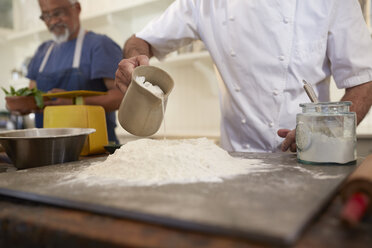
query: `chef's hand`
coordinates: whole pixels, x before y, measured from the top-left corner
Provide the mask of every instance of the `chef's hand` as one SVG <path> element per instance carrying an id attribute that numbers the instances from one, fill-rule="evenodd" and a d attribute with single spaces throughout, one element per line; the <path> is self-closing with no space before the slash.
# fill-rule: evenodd
<path id="1" fill-rule="evenodd" d="M 115 75 L 115 85 L 124 93 L 125 93 L 131 81 L 132 73 L 134 69 L 138 66 L 143 65 L 149 65 L 149 58 L 145 55 L 141 55 L 133 57 L 132 57 L 128 59 L 124 59 L 119 63 L 118 68 Z"/>
<path id="2" fill-rule="evenodd" d="M 281 137 L 286 139 L 281 143 L 281 148 L 283 152 L 287 151 L 289 148 L 291 152 L 296 152 L 296 142 L 295 138 L 296 134 L 296 129 L 291 130 L 287 129 L 279 129 L 277 132 L 277 134 Z"/>
<path id="3" fill-rule="evenodd" d="M 47 100 L 46 101 L 44 97 L 44 104 L 45 106 L 56 105 L 73 105 L 73 99 L 71 98 L 55 98 Z M 53 93 L 64 92 L 67 90 L 57 88 L 51 89 L 53 90 L 48 91 L 48 93 Z"/>

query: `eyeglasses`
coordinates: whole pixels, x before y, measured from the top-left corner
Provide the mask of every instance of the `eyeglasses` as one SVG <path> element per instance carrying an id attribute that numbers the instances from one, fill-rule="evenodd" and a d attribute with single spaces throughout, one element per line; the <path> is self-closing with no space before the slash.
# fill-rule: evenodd
<path id="1" fill-rule="evenodd" d="M 39 18 L 43 21 L 45 22 L 49 22 L 52 18 L 59 18 L 67 16 L 68 12 L 67 13 L 67 9 L 74 6 L 76 4 L 74 4 L 63 7 L 57 8 L 49 12 L 42 13 Z"/>

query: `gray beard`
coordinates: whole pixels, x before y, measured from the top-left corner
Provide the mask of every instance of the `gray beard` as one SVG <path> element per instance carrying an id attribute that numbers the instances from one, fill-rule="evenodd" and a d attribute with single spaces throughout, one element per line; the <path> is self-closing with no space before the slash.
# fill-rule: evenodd
<path id="1" fill-rule="evenodd" d="M 53 33 L 52 32 L 53 40 L 58 44 L 68 41 L 69 35 L 70 37 L 70 33 L 68 29 L 69 28 L 66 28 L 64 34 L 60 35 L 56 35 Z"/>

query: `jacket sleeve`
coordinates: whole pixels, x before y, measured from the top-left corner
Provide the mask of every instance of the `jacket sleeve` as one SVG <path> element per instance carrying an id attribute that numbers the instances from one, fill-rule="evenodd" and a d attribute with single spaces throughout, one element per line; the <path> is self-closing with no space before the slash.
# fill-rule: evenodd
<path id="1" fill-rule="evenodd" d="M 327 54 L 330 60 L 332 73 L 338 88 L 348 88 L 367 82 L 372 81 L 372 42 L 370 33 L 363 17 L 359 3 L 355 0 L 340 0 L 335 3 L 333 11 L 333 17 L 330 23 L 327 46 Z"/>
<path id="2" fill-rule="evenodd" d="M 140 38 L 148 42 L 152 46 L 152 50 L 155 56 L 160 59 L 164 57 L 167 54 L 181 47 L 190 43 L 190 42 L 199 38 L 197 31 L 197 25 L 195 16 L 196 14 L 195 0 L 176 0 L 171 4 L 161 16 L 148 23 L 142 31 L 136 33 L 136 37 Z"/>

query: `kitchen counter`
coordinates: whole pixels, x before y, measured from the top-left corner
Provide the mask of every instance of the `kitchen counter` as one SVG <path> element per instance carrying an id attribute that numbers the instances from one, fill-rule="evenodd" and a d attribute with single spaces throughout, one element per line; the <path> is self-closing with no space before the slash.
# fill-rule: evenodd
<path id="1" fill-rule="evenodd" d="M 92 213 L 86 211 L 69 209 L 7 197 L 0 197 L 0 247 L 108 247 L 189 247 L 262 247 L 262 245 L 254 244 L 244 239 L 230 237 L 221 235 L 205 234 L 182 229 L 172 228 L 146 222 L 130 220 L 125 218 L 118 218 Z M 354 229 L 346 228 L 338 220 L 338 215 L 342 206 L 340 199 L 337 195 L 332 202 L 306 230 L 294 247 L 372 247 L 372 218 L 368 217 Z M 8 171 L 13 170 L 6 156 L 2 155 L 0 169 Z"/>
<path id="2" fill-rule="evenodd" d="M 0 247 L 67 247 L 71 248 L 78 247 L 136 247 L 212 247 L 265 247 L 245 240 L 202 234 L 163 227 L 146 223 L 108 217 L 86 212 L 61 208 L 1 197 L 0 202 Z M 353 229 L 346 228 L 339 224 L 338 214 L 341 208 L 340 200 L 336 198 L 332 204 L 324 212 L 321 217 L 312 224 L 294 247 L 315 247 L 319 248 L 342 247 L 354 247 L 358 248 L 371 247 L 372 243 L 372 218 L 365 220 Z"/>

